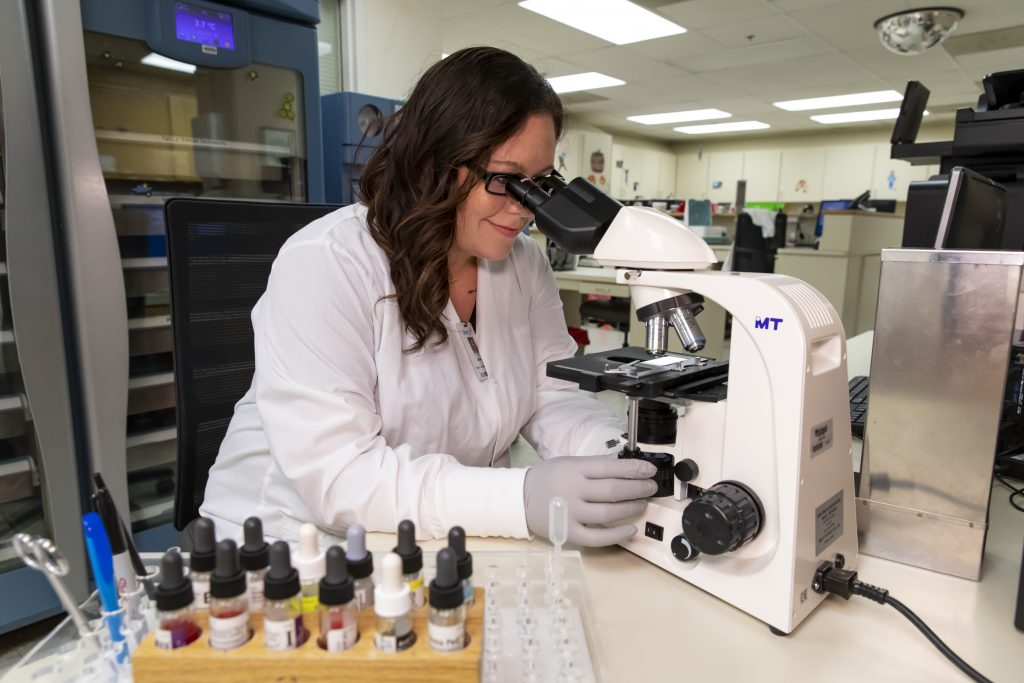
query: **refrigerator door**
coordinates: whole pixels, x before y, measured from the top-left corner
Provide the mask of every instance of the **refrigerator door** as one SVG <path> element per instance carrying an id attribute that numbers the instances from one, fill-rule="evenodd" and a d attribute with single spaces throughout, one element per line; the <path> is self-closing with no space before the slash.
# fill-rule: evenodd
<path id="1" fill-rule="evenodd" d="M 52 538 L 72 566 L 66 583 L 80 601 L 88 594 L 81 530 L 82 501 L 72 419 L 60 287 L 55 246 L 54 184 L 48 164 L 35 83 L 27 0 L 0 3 L 0 597 L 0 634 L 60 610 L 57 600 L 42 574 L 24 567 L 11 546 L 13 534 L 26 533 Z"/>
<path id="2" fill-rule="evenodd" d="M 139 548 L 161 550 L 178 542 L 171 526 L 177 455 L 171 326 L 163 213 L 164 201 L 177 196 L 299 201 L 322 198 L 319 113 L 316 72 L 315 29 L 229 5 L 196 0 L 113 0 L 72 2 L 41 0 L 58 167 L 65 193 L 63 234 L 68 254 L 92 469 L 102 471 L 120 509 L 127 511 Z"/>

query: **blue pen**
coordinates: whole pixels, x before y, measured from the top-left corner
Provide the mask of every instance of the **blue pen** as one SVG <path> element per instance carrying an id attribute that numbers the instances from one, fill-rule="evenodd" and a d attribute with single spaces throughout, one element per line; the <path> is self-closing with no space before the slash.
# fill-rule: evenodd
<path id="1" fill-rule="evenodd" d="M 114 575 L 112 550 L 101 518 L 95 511 L 85 514 L 82 522 L 87 549 L 103 610 L 109 613 L 117 612 L 119 607 Z M 112 642 L 120 644 L 115 646 L 118 663 L 122 663 L 127 655 L 121 627 L 123 617 L 119 614 L 112 614 L 107 620 Z"/>

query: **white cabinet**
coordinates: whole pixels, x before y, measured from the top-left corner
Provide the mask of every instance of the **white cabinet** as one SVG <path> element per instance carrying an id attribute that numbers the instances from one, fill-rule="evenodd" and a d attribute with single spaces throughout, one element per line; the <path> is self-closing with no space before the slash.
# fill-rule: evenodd
<path id="1" fill-rule="evenodd" d="M 826 148 L 824 171 L 821 194 L 822 200 L 849 199 L 856 198 L 872 187 L 872 174 L 875 161 L 875 150 L 872 145 L 837 145 Z"/>
<path id="2" fill-rule="evenodd" d="M 612 178 L 612 196 L 622 199 L 633 199 L 642 193 L 641 178 L 643 174 L 643 150 L 625 145 L 613 145 L 612 152 L 614 163 Z"/>
<path id="3" fill-rule="evenodd" d="M 755 150 L 744 153 L 743 166 L 743 177 L 747 182 L 746 201 L 755 202 L 778 201 L 781 154 L 781 150 Z"/>
<path id="4" fill-rule="evenodd" d="M 781 151 L 781 158 L 779 188 L 779 201 L 788 202 L 817 202 L 822 198 L 822 184 L 825 160 L 825 148 L 815 147 L 787 148 Z"/>
<path id="5" fill-rule="evenodd" d="M 706 197 L 714 202 L 733 202 L 736 198 L 736 183 L 743 178 L 743 152 L 739 151 L 731 152 L 717 152 L 710 154 Z"/>
<path id="6" fill-rule="evenodd" d="M 657 191 L 657 198 L 666 198 L 670 195 L 676 198 L 676 160 L 675 155 L 668 153 L 659 153 L 660 170 L 659 175 L 659 185 Z"/>
<path id="7" fill-rule="evenodd" d="M 937 172 L 937 168 L 926 166 L 912 166 L 906 161 L 890 159 L 891 147 L 887 144 L 874 145 L 874 153 L 875 157 L 871 188 L 871 197 L 877 199 L 895 199 L 899 201 L 906 201 L 908 189 L 910 182 L 927 179 L 930 173 Z"/>
<path id="8" fill-rule="evenodd" d="M 660 198 L 665 195 L 659 194 L 660 180 L 660 152 L 655 150 L 647 149 L 640 149 L 642 170 L 638 177 L 639 183 L 638 194 L 643 197 L 648 198 Z"/>
<path id="9" fill-rule="evenodd" d="M 708 161 L 709 155 L 693 150 L 676 156 L 675 195 L 681 199 L 705 199 L 707 195 Z"/>

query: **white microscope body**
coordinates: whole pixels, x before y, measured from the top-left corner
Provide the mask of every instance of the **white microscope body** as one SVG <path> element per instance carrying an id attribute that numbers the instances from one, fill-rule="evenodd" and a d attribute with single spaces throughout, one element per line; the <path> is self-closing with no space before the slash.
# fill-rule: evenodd
<path id="1" fill-rule="evenodd" d="M 645 514 L 637 520 L 638 534 L 623 547 L 763 621 L 781 633 L 790 633 L 825 597 L 810 588 L 818 564 L 839 559 L 849 568 L 857 566 L 857 548 L 845 336 L 840 318 L 828 300 L 806 283 L 784 275 L 709 271 L 716 258 L 706 243 L 677 221 L 651 208 L 623 207 L 609 227 L 593 254 L 603 265 L 617 268 L 617 282 L 628 285 L 637 309 L 681 295 L 698 294 L 720 305 L 733 316 L 726 399 L 715 402 L 661 400 L 674 403 L 678 412 L 675 444 L 636 444 L 642 451 L 669 453 L 676 464 L 687 460 L 696 465 L 697 475 L 684 483 L 676 472 L 674 495 L 651 498 Z M 694 553 L 682 522 L 686 508 L 699 501 L 686 522 L 693 535 L 701 535 L 706 551 Z M 717 549 L 705 537 L 718 534 Z"/>

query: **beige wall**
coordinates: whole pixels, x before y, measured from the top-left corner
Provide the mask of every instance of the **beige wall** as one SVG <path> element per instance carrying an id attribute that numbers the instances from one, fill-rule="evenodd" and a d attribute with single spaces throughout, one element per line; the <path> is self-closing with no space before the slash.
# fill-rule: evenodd
<path id="1" fill-rule="evenodd" d="M 752 136 L 739 133 L 732 137 L 702 140 L 689 140 L 672 145 L 673 153 L 682 154 L 699 149 L 707 151 L 743 151 L 763 149 L 774 149 L 798 147 L 813 147 L 833 145 L 880 144 L 889 144 L 892 131 L 891 124 L 884 127 L 871 127 L 867 129 L 848 129 L 817 132 L 780 134 L 776 135 Z M 952 120 L 922 125 L 917 139 L 922 142 L 948 140 L 952 138 L 954 124 Z"/>
<path id="2" fill-rule="evenodd" d="M 440 59 L 442 48 L 442 18 L 435 5 L 417 0 L 343 0 L 341 11 L 343 86 L 345 90 L 394 99 L 405 99 L 423 71 Z"/>

